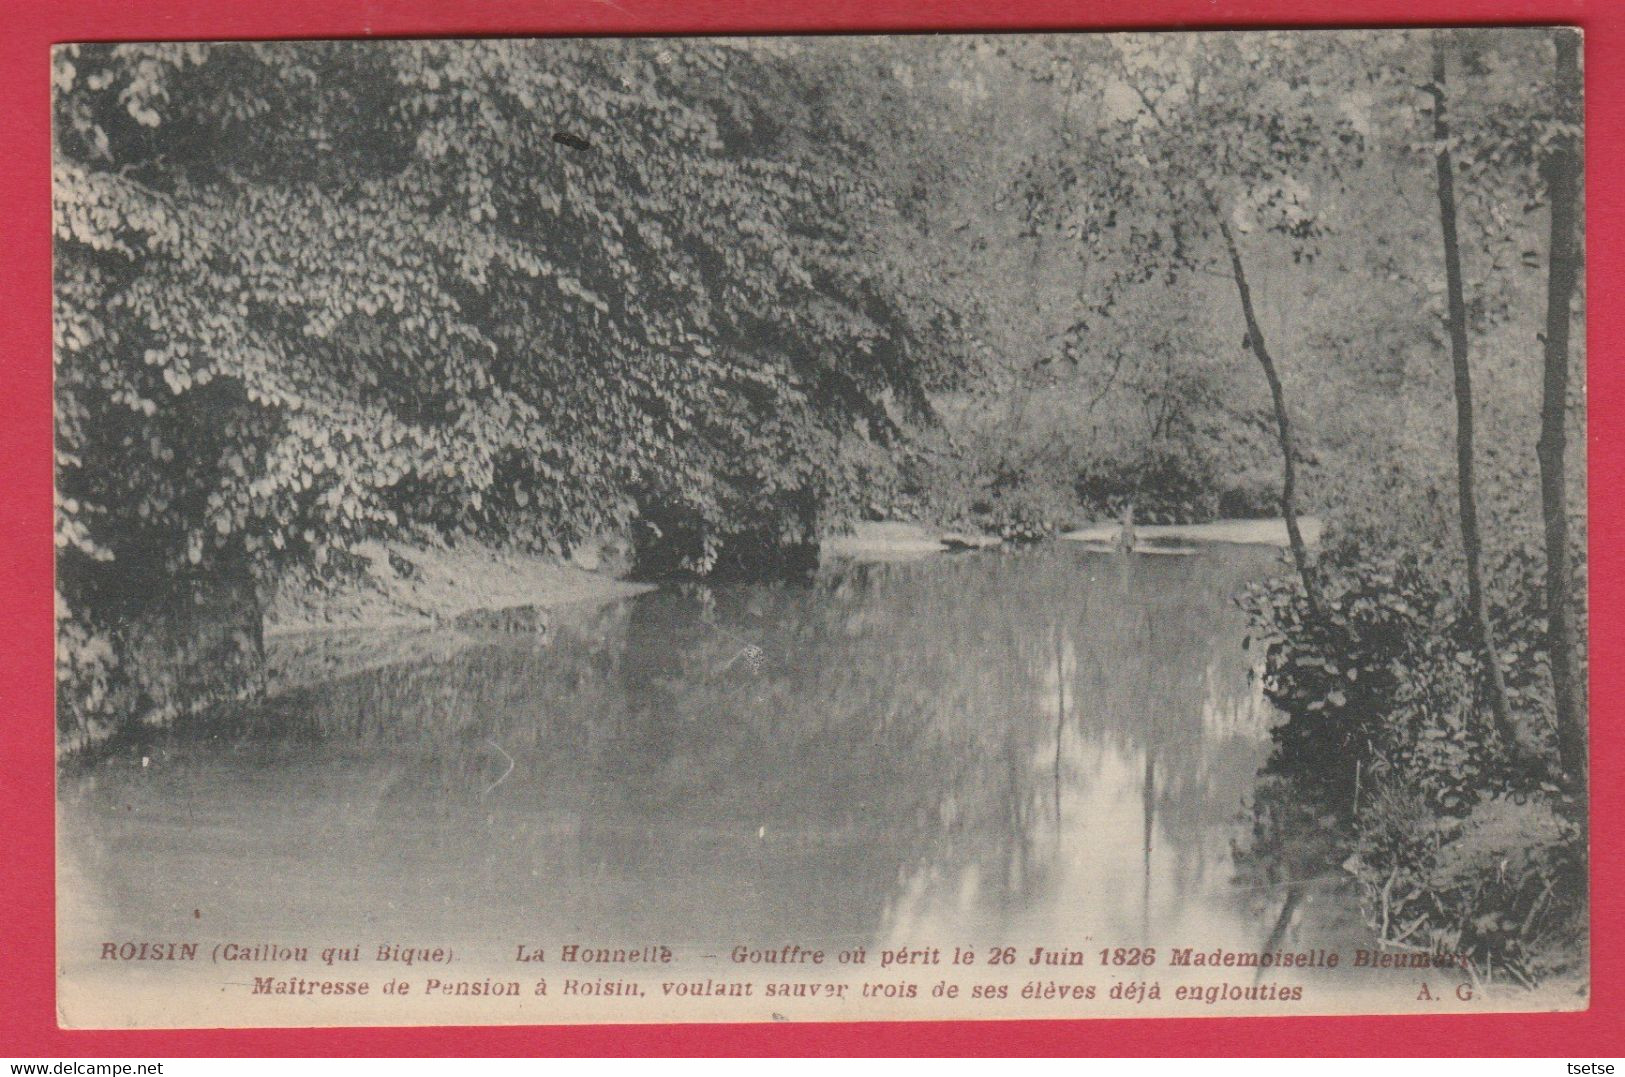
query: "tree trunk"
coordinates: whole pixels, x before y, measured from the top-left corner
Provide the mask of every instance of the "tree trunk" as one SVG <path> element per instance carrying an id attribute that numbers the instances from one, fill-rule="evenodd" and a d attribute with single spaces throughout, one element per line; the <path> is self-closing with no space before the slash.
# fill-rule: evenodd
<path id="1" fill-rule="evenodd" d="M 1459 516 L 1467 574 L 1469 611 L 1483 664 L 1488 676 L 1491 709 L 1496 732 L 1512 750 L 1519 746 L 1509 712 L 1503 676 L 1499 666 L 1493 628 L 1488 617 L 1482 583 L 1481 552 L 1474 479 L 1474 437 L 1471 374 L 1468 356 L 1467 320 L 1461 273 L 1452 159 L 1448 146 L 1449 131 L 1445 103 L 1446 55 L 1444 37 L 1436 31 L 1433 41 L 1432 66 L 1433 125 L 1436 144 L 1436 170 L 1447 284 L 1448 319 L 1456 407 Z"/>
<path id="2" fill-rule="evenodd" d="M 1295 447 L 1282 385 L 1255 314 L 1248 280 L 1233 231 L 1214 200 L 1209 201 L 1226 246 L 1245 321 L 1248 343 L 1264 372 L 1271 394 L 1279 444 L 1283 459 L 1283 478 L 1281 496 L 1281 508 L 1295 565 L 1302 581 L 1311 611 L 1318 616 L 1322 608 L 1319 590 L 1299 526 L 1296 505 Z"/>
<path id="3" fill-rule="evenodd" d="M 1545 583 L 1548 618 L 1548 650 L 1555 699 L 1559 755 L 1567 783 L 1583 797 L 1587 780 L 1588 737 L 1575 650 L 1570 589 L 1572 585 L 1568 541 L 1565 459 L 1571 301 L 1576 282 L 1578 255 L 1576 237 L 1578 185 L 1580 166 L 1576 137 L 1567 131 L 1554 139 L 1544 164 L 1551 214 L 1541 433 L 1538 445 L 1547 566 Z M 1578 55 L 1579 35 L 1569 29 L 1555 33 L 1557 114 L 1561 122 L 1579 123 L 1581 87 Z"/>

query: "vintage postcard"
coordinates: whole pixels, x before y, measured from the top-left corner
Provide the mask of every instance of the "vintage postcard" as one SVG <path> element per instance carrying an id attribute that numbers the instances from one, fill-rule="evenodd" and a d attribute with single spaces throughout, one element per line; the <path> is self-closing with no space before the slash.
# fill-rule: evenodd
<path id="1" fill-rule="evenodd" d="M 1577 30 L 1513 29 L 765 38 L 529 39 L 67 44 L 53 53 L 59 1022 L 79 1028 L 1429 1014 L 1585 1009 L 1589 998 L 1582 50 Z"/>

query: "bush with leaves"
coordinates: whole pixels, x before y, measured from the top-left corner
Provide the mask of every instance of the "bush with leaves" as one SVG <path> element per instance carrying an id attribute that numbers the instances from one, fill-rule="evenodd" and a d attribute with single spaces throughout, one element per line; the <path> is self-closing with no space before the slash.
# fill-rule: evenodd
<path id="1" fill-rule="evenodd" d="M 1502 658 L 1521 737 L 1512 745 L 1498 737 L 1488 717 L 1484 680 L 1449 551 L 1415 544 L 1383 547 L 1372 532 L 1335 534 L 1319 560 L 1325 607 L 1311 611 L 1295 578 L 1283 576 L 1252 588 L 1245 598 L 1266 653 L 1265 692 L 1285 713 L 1268 770 L 1343 822 L 1346 864 L 1363 894 L 1369 919 L 1387 944 L 1468 954 L 1482 971 L 1499 967 L 1523 982 L 1572 965 L 1573 954 L 1553 953 L 1549 946 L 1585 907 L 1583 815 L 1552 778 L 1556 753 L 1543 655 L 1532 641 L 1507 648 Z M 1523 549 L 1497 566 L 1494 615 L 1507 640 L 1537 641 L 1544 611 L 1536 551 Z"/>

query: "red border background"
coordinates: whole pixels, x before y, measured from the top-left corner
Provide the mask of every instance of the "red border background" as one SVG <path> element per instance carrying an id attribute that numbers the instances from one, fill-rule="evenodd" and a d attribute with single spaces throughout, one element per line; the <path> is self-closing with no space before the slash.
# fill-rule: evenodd
<path id="1" fill-rule="evenodd" d="M 1625 626 L 1616 539 L 1625 505 L 1610 484 L 1625 455 L 1625 375 L 1610 359 L 1625 337 L 1625 310 L 1612 309 L 1613 288 L 1625 284 L 1625 202 L 1612 180 L 1625 163 L 1625 7 L 1606 0 L 1366 0 L 1142 0 L 1118 3 L 1009 0 L 997 5 L 954 0 L 567 0 L 289 0 L 261 6 L 250 0 L 20 0 L 0 29 L 0 360 L 6 384 L 0 431 L 0 710 L 0 1054 L 23 1056 L 712 1054 L 1551 1055 L 1572 1057 L 1625 1056 L 1625 821 L 1620 694 Z M 1585 27 L 1588 140 L 1589 357 L 1591 494 L 1593 847 L 1593 1006 L 1583 1013 L 1332 1018 L 1169 1019 L 1011 1022 L 69 1032 L 56 1028 L 54 1001 L 54 820 L 51 381 L 48 47 L 55 42 L 94 39 L 840 31 L 998 30 L 1265 25 L 1396 25 L 1557 21 Z"/>

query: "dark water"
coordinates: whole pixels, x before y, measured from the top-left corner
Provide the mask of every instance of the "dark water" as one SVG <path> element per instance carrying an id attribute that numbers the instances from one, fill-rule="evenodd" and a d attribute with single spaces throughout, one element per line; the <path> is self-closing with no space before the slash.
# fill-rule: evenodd
<path id="1" fill-rule="evenodd" d="M 670 588 L 596 609 L 557 610 L 428 635 L 305 642 L 338 678 L 298 688 L 230 723 L 173 735 L 62 778 L 62 830 L 69 936 L 141 938 L 358 939 L 467 946 L 501 958 L 515 941 L 667 944 L 708 955 L 736 945 L 868 946 L 1198 945 L 1262 949 L 1285 899 L 1279 878 L 1248 873 L 1235 858 L 1273 719 L 1256 682 L 1234 593 L 1275 566 L 1272 551 L 1217 546 L 1190 557 L 1103 555 L 1061 545 L 825 569 L 813 583 Z"/>

